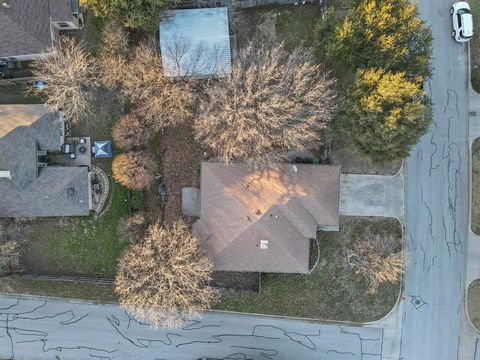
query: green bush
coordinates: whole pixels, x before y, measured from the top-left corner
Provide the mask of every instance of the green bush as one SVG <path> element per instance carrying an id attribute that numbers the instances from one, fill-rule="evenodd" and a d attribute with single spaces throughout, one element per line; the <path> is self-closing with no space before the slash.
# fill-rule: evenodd
<path id="1" fill-rule="evenodd" d="M 96 16 L 111 20 L 115 20 L 121 22 L 126 28 L 138 29 L 153 32 L 157 30 L 159 22 L 159 14 L 160 10 L 165 8 L 169 5 L 175 4 L 176 0 L 84 0 L 87 6 L 91 8 Z"/>

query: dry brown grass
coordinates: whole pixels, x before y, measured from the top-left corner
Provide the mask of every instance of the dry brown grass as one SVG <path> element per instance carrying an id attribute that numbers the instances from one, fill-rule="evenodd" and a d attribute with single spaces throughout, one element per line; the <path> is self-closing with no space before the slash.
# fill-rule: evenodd
<path id="1" fill-rule="evenodd" d="M 123 185 L 132 190 L 139 190 L 144 189 L 152 185 L 155 179 L 154 172 L 154 164 L 150 155 L 145 151 L 131 151 L 126 153 L 118 155 L 113 159 L 112 166 L 113 177 Z"/>
<path id="2" fill-rule="evenodd" d="M 33 74 L 36 81 L 43 81 L 46 87 L 42 90 L 35 88 L 33 91 L 44 96 L 47 104 L 57 111 L 62 110 L 69 117 L 70 121 L 74 123 L 91 113 L 91 108 L 90 93 L 97 85 L 97 67 L 95 59 L 87 51 L 85 43 L 82 42 L 78 43 L 71 38 L 67 37 L 62 37 L 60 43 L 60 48 L 55 47 L 47 50 L 55 55 L 35 61 L 33 67 Z"/>
<path id="3" fill-rule="evenodd" d="M 161 227 L 158 223 L 149 227 L 148 233 L 143 242 L 139 243 L 128 248 L 120 259 L 118 272 L 115 282 L 115 290 L 119 296 L 121 306 L 131 313 L 140 321 L 146 321 L 153 326 L 179 327 L 192 317 L 198 316 L 203 309 L 208 309 L 217 297 L 217 292 L 212 288 L 205 286 L 211 279 L 213 264 L 209 259 L 205 257 L 199 247 L 197 239 L 193 237 L 184 223 L 178 222 L 167 228 Z"/>
<path id="4" fill-rule="evenodd" d="M 4 276 L 10 274 L 20 271 L 20 254 L 17 242 L 13 241 L 9 241 L 4 244 L 0 246 L 0 276 Z"/>
<path id="5" fill-rule="evenodd" d="M 312 55 L 306 50 L 296 49 L 291 53 L 287 53 L 282 44 L 272 47 L 258 44 L 254 45 L 250 44 L 247 48 L 243 49 L 234 63 L 231 75 L 214 83 L 206 91 L 207 96 L 202 103 L 200 116 L 195 124 L 196 137 L 214 152 L 216 156 L 227 162 L 237 159 L 243 159 L 256 166 L 274 164 L 281 160 L 284 153 L 293 149 L 301 151 L 316 148 L 322 144 L 323 131 L 336 110 L 335 95 L 333 89 L 334 82 L 314 63 Z"/>
<path id="6" fill-rule="evenodd" d="M 119 85 L 123 76 L 123 72 L 127 70 L 127 58 L 129 50 L 128 35 L 124 28 L 120 24 L 113 22 L 109 22 L 102 31 L 100 49 L 98 60 L 100 72 L 100 79 L 105 86 L 109 88 L 114 87 Z"/>

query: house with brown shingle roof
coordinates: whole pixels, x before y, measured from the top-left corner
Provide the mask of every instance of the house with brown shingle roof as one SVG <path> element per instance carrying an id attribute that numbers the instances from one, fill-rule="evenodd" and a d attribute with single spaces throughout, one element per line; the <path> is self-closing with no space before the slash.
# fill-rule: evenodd
<path id="1" fill-rule="evenodd" d="M 200 219 L 193 225 L 193 233 L 199 240 L 208 257 L 212 259 L 217 271 L 234 271 L 304 273 L 309 272 L 310 247 L 312 239 L 316 238 L 317 231 L 339 231 L 339 207 L 340 167 L 308 164 L 282 164 L 278 169 L 254 170 L 242 163 L 227 164 L 223 163 L 203 162 L 202 167 L 200 206 Z"/>
<path id="2" fill-rule="evenodd" d="M 12 61 L 23 61 L 32 60 L 48 54 L 48 49 L 58 42 L 60 31 L 78 29 L 82 26 L 82 17 L 79 11 L 78 0 L 1 0 L 0 5 L 0 58 Z"/>

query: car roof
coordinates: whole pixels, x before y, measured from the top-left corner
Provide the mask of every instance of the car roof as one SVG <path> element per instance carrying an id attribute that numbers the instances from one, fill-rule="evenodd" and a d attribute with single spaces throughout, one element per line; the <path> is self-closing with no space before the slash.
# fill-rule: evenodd
<path id="1" fill-rule="evenodd" d="M 472 15 L 470 14 L 463 14 L 462 17 L 462 25 L 463 35 L 466 37 L 471 37 L 473 34 L 473 22 Z"/>

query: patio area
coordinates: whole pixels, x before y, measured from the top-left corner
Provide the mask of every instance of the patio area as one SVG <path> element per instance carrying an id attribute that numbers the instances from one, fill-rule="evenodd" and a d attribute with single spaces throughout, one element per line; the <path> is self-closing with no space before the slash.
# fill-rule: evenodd
<path id="1" fill-rule="evenodd" d="M 42 160 L 50 166 L 79 167 L 79 166 L 88 167 L 89 171 L 91 168 L 91 160 L 92 154 L 91 141 L 89 137 L 69 137 L 65 138 L 65 142 L 62 148 L 62 152 L 57 152 L 53 153 L 49 152 L 45 154 L 46 158 Z"/>

